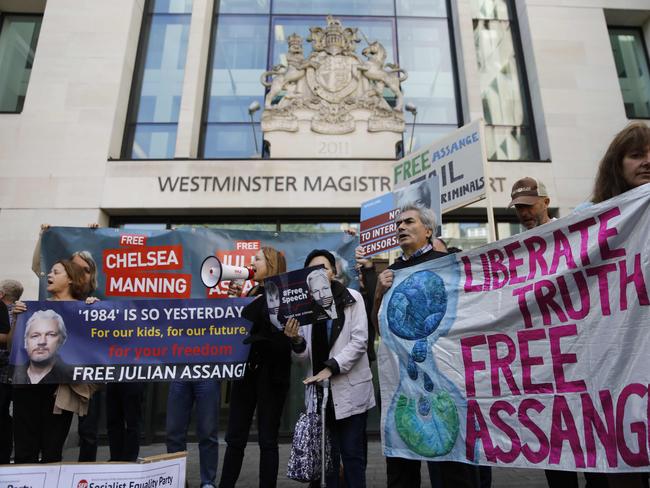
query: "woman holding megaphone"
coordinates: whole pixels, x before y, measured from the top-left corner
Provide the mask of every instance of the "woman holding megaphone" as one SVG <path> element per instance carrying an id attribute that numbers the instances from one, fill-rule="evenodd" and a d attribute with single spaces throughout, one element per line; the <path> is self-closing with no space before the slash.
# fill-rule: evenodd
<path id="1" fill-rule="evenodd" d="M 278 435 L 280 420 L 290 383 L 291 350 L 290 341 L 281 330 L 270 321 L 266 300 L 257 299 L 245 309 L 243 315 L 253 323 L 250 335 L 245 341 L 251 344 L 246 370 L 243 379 L 232 383 L 232 388 L 229 420 L 225 439 L 227 445 L 219 488 L 234 488 L 240 473 L 253 415 L 257 408 L 258 440 L 260 450 L 259 487 L 276 487 L 279 460 L 278 449 Z M 265 278 L 286 272 L 286 261 L 284 255 L 272 247 L 263 247 L 256 255 L 252 266 L 254 277 L 258 284 L 246 294 L 250 297 L 264 295 L 264 288 L 262 282 Z M 242 292 L 241 284 L 233 280 L 229 289 L 229 296 L 240 296 Z"/>

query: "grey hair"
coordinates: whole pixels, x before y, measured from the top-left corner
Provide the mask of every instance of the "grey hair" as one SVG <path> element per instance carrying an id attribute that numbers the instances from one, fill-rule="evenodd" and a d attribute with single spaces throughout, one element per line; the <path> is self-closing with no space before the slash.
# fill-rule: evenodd
<path id="1" fill-rule="evenodd" d="M 10 302 L 13 303 L 21 298 L 24 289 L 23 285 L 19 281 L 11 279 L 7 279 L 0 281 L 0 290 L 5 296 L 9 298 Z"/>
<path id="2" fill-rule="evenodd" d="M 83 251 L 78 251 L 72 254 L 71 259 L 78 256 L 87 264 L 90 270 L 90 288 L 89 293 L 93 292 L 97 289 L 98 285 L 97 272 L 97 265 L 91 253 L 86 250 L 81 250 Z"/>
<path id="3" fill-rule="evenodd" d="M 399 208 L 400 214 L 407 211 L 414 211 L 418 212 L 420 219 L 423 224 L 427 229 L 431 230 L 432 234 L 429 240 L 431 243 L 434 238 L 436 233 L 436 229 L 437 225 L 436 216 L 433 210 L 429 208 L 425 207 L 418 206 L 412 203 L 406 203 Z"/>
<path id="4" fill-rule="evenodd" d="M 67 330 L 64 322 L 61 316 L 53 310 L 49 309 L 47 310 L 41 310 L 34 313 L 28 320 L 25 328 L 24 339 L 26 349 L 26 343 L 30 328 L 34 322 L 42 320 L 51 320 L 55 321 L 57 325 L 62 338 L 60 342 L 61 347 L 66 341 L 67 337 Z"/>

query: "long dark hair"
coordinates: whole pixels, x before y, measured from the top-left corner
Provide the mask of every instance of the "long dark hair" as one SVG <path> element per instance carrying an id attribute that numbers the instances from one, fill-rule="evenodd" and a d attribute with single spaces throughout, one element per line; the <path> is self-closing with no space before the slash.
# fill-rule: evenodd
<path id="1" fill-rule="evenodd" d="M 622 165 L 624 157 L 635 152 L 645 152 L 650 145 L 650 128 L 642 122 L 632 122 L 614 137 L 599 165 L 593 192 L 593 203 L 598 203 L 626 192 L 633 188 L 624 180 Z"/>

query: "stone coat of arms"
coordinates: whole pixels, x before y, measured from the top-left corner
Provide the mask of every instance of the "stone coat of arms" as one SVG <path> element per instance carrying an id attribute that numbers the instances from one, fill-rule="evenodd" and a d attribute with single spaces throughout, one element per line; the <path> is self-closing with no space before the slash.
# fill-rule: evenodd
<path id="1" fill-rule="evenodd" d="M 263 74 L 261 81 L 268 89 L 265 101 L 265 110 L 262 116 L 262 128 L 263 132 L 280 131 L 298 132 L 300 121 L 310 121 L 311 131 L 322 134 L 345 134 L 354 132 L 357 120 L 366 120 L 369 133 L 385 131 L 402 133 L 404 129 L 403 100 L 400 85 L 407 77 L 406 72 L 396 65 L 386 63 L 387 54 L 385 48 L 378 41 L 368 42 L 362 53 L 363 59 L 356 54 L 356 46 L 360 41 L 357 28 L 344 28 L 339 20 L 328 15 L 326 27 L 311 27 L 307 42 L 311 43 L 312 51 L 308 57 L 304 58 L 303 39 L 295 33 L 288 37 L 287 65 L 278 65 Z M 390 90 L 395 98 L 395 106 L 391 107 L 384 97 L 384 89 Z"/>

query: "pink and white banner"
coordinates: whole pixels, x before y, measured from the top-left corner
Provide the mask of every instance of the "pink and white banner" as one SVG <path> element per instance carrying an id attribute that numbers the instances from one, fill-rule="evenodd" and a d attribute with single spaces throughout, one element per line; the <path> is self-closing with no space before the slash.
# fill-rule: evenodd
<path id="1" fill-rule="evenodd" d="M 648 471 L 650 436 L 650 295 L 650 183 L 613 199 L 507 239 L 464 253 L 456 254 L 396 272 L 393 285 L 384 298 L 380 315 L 381 342 L 379 358 L 382 404 L 382 439 L 385 455 L 426 460 L 456 460 L 471 463 L 602 472 Z"/>

